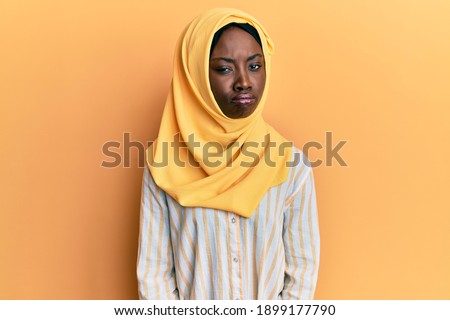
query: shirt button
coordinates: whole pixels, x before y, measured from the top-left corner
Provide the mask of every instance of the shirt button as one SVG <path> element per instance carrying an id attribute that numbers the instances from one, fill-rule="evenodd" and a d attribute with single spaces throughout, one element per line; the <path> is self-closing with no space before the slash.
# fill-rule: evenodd
<path id="1" fill-rule="evenodd" d="M 234 217 L 231 219 L 232 223 L 235 223 L 236 221 L 236 219 Z"/>
<path id="2" fill-rule="evenodd" d="M 237 259 L 236 257 L 232 260 L 237 263 L 239 261 L 238 258 Z"/>

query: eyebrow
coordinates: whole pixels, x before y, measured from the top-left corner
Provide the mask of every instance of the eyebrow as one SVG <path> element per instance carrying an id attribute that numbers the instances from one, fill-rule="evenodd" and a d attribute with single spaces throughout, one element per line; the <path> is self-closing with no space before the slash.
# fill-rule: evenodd
<path id="1" fill-rule="evenodd" d="M 221 60 L 225 61 L 229 63 L 234 63 L 235 61 L 234 59 L 226 57 L 217 57 L 219 58 L 215 58 L 211 59 L 212 61 Z M 258 53 L 253 55 L 252 55 L 247 58 L 247 61 L 250 61 L 258 57 L 263 57 L 262 54 Z"/>

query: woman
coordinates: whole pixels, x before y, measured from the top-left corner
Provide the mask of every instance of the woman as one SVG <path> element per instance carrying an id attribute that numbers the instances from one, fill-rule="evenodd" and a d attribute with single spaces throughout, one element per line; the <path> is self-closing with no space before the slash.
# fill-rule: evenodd
<path id="1" fill-rule="evenodd" d="M 172 86 L 165 107 L 158 138 L 148 150 L 147 158 L 148 166 L 144 171 L 141 207 L 141 221 L 137 272 L 140 298 L 147 299 L 313 299 L 319 260 L 319 235 L 312 170 L 300 152 L 265 122 L 262 117 L 270 76 L 270 61 L 274 46 L 266 31 L 257 20 L 242 11 L 231 9 L 212 9 L 196 18 L 183 33 L 177 46 Z"/>

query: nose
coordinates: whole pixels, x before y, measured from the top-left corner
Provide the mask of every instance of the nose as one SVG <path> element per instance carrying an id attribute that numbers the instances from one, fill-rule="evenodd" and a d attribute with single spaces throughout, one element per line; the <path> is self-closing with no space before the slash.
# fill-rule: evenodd
<path id="1" fill-rule="evenodd" d="M 237 70 L 236 72 L 236 76 L 234 84 L 234 90 L 239 92 L 240 91 L 248 91 L 252 89 L 252 86 L 250 76 L 247 70 Z"/>

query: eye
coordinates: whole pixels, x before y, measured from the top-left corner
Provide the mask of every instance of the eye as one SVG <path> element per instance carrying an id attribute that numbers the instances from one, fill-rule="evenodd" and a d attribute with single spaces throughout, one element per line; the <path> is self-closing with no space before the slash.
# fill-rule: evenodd
<path id="1" fill-rule="evenodd" d="M 232 71 L 232 68 L 227 66 L 223 66 L 215 68 L 215 71 L 219 72 L 217 73 L 221 73 L 225 74 L 228 73 Z"/>
<path id="2" fill-rule="evenodd" d="M 250 70 L 252 71 L 256 71 L 260 69 L 261 68 L 261 64 L 257 63 L 253 64 L 252 63 L 249 67 Z"/>

